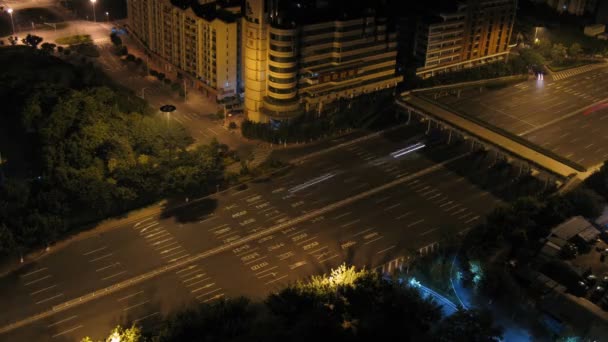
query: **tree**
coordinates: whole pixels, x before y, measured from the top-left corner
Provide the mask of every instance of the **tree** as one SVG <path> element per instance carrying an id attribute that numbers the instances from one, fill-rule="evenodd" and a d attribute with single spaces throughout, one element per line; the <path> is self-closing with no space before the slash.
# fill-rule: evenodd
<path id="1" fill-rule="evenodd" d="M 570 57 L 575 58 L 579 57 L 582 52 L 582 48 L 580 44 L 575 42 L 568 48 L 568 53 Z"/>
<path id="2" fill-rule="evenodd" d="M 563 64 L 567 53 L 567 50 L 565 46 L 560 43 L 556 44 L 554 44 L 551 49 L 550 55 L 552 60 L 554 64 L 559 65 Z"/>
<path id="3" fill-rule="evenodd" d="M 120 37 L 115 33 L 111 33 L 110 36 L 111 42 L 117 47 L 122 45 L 122 41 Z"/>
<path id="4" fill-rule="evenodd" d="M 602 198 L 598 194 L 593 191 L 586 188 L 579 188 L 573 191 L 572 191 L 565 195 L 565 199 L 569 201 L 574 209 L 575 213 L 583 216 L 590 219 L 594 219 L 601 215 L 605 204 Z"/>
<path id="5" fill-rule="evenodd" d="M 42 51 L 48 54 L 50 54 L 54 52 L 56 45 L 56 44 L 45 42 L 46 43 L 42 43 L 41 48 Z"/>
<path id="6" fill-rule="evenodd" d="M 33 47 L 35 49 L 37 48 L 38 44 L 40 44 L 43 40 L 43 38 L 35 35 L 27 34 L 27 36 L 26 37 L 22 39 L 23 44 L 26 45 Z"/>
<path id="7" fill-rule="evenodd" d="M 440 342 L 499 342 L 502 338 L 502 328 L 495 326 L 491 313 L 486 311 L 460 309 L 452 315 L 446 318 L 440 323 L 437 334 Z"/>
<path id="8" fill-rule="evenodd" d="M 130 328 L 125 329 L 120 326 L 115 327 L 107 338 L 99 342 L 108 341 L 133 342 L 143 342 L 144 338 L 142 337 L 140 328 L 134 325 Z M 80 342 L 93 342 L 93 340 L 89 337 L 84 337 Z"/>
<path id="9" fill-rule="evenodd" d="M 541 66 L 545 64 L 545 60 L 541 54 L 531 49 L 521 49 L 519 52 L 520 57 L 522 58 L 525 63 L 527 67 L 530 66 Z"/>

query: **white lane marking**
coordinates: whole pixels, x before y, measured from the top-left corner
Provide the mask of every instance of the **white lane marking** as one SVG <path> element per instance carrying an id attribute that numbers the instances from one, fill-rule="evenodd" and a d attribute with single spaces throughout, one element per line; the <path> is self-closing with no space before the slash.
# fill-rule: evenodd
<path id="1" fill-rule="evenodd" d="M 122 271 L 106 277 L 102 278 L 102 280 L 107 280 L 113 278 L 122 274 L 126 273 L 128 271 L 124 270 L 126 271 Z"/>
<path id="2" fill-rule="evenodd" d="M 448 205 L 452 204 L 453 202 L 454 201 L 449 201 L 445 203 L 444 203 L 439 206 L 440 208 L 445 206 Z"/>
<path id="3" fill-rule="evenodd" d="M 104 259 L 113 255 L 114 254 L 111 253 L 104 255 L 100 257 L 98 257 L 94 259 L 89 260 L 89 262 L 93 262 L 98 261 Z"/>
<path id="4" fill-rule="evenodd" d="M 211 131 L 213 134 L 218 135 L 218 133 L 214 130 L 211 128 L 207 128 L 207 130 Z"/>
<path id="5" fill-rule="evenodd" d="M 128 295 L 117 300 L 118 302 L 119 300 L 119 302 L 124 300 L 127 299 L 131 298 L 138 295 L 139 294 L 143 293 L 143 291 L 139 291 L 137 292 L 136 292 L 132 294 Z"/>
<path id="6" fill-rule="evenodd" d="M 178 274 L 185 271 L 190 270 L 198 266 L 199 265 L 191 265 L 187 267 L 176 272 L 176 274 Z"/>
<path id="7" fill-rule="evenodd" d="M 339 255 L 337 254 L 334 255 L 324 259 L 319 259 L 319 263 L 322 263 L 328 261 L 337 257 L 339 257 Z"/>
<path id="8" fill-rule="evenodd" d="M 201 290 L 210 288 L 214 286 L 216 284 L 214 283 L 209 283 L 205 285 L 191 291 L 191 293 L 195 293 Z"/>
<path id="9" fill-rule="evenodd" d="M 384 249 L 377 252 L 377 254 L 381 254 L 388 251 L 388 250 L 392 249 L 396 247 L 397 246 L 393 245 L 389 247 Z"/>
<path id="10" fill-rule="evenodd" d="M 399 220 L 411 214 L 413 212 L 408 212 L 406 213 L 405 213 L 396 217 L 397 220 Z"/>
<path id="11" fill-rule="evenodd" d="M 137 227 L 144 222 L 148 221 L 154 218 L 155 217 L 150 217 L 148 218 L 147 218 L 141 221 L 137 222 L 134 226 L 134 228 Z"/>
<path id="12" fill-rule="evenodd" d="M 145 232 L 148 229 L 156 226 L 159 225 L 159 222 L 155 222 L 153 223 L 152 223 L 144 227 L 140 230 L 140 234 L 141 233 Z"/>
<path id="13" fill-rule="evenodd" d="M 47 267 L 43 267 L 45 268 L 41 268 L 37 270 L 33 271 L 23 275 L 20 276 L 22 277 L 26 277 L 37 273 L 43 271 L 47 269 Z"/>
<path id="14" fill-rule="evenodd" d="M 209 302 L 209 301 L 218 299 L 224 296 L 224 293 L 219 293 L 221 294 L 218 294 L 203 301 L 204 303 Z"/>
<path id="15" fill-rule="evenodd" d="M 260 276 L 258 275 L 268 272 L 277 268 L 279 267 L 277 266 L 273 266 L 275 267 L 268 268 L 264 270 L 254 274 L 257 276 Z"/>
<path id="16" fill-rule="evenodd" d="M 103 250 L 107 248 L 107 246 L 104 246 L 96 249 L 83 254 L 83 256 L 86 256 L 97 252 Z"/>
<path id="17" fill-rule="evenodd" d="M 203 272 L 196 275 L 182 281 L 183 283 L 187 283 L 193 280 L 199 279 L 205 276 L 207 274 Z"/>
<path id="18" fill-rule="evenodd" d="M 363 234 L 369 231 L 375 229 L 373 228 L 369 228 L 367 229 L 366 229 L 353 235 L 353 237 L 356 236 Z"/>
<path id="19" fill-rule="evenodd" d="M 395 204 L 385 208 L 384 211 L 388 211 L 397 207 L 401 205 L 401 203 L 397 203 Z"/>
<path id="20" fill-rule="evenodd" d="M 380 236 L 372 240 L 370 240 L 364 243 L 365 244 L 369 244 L 373 242 L 377 241 L 383 238 L 383 236 Z"/>
<path id="21" fill-rule="evenodd" d="M 218 288 L 216 289 L 215 289 L 206 293 L 196 296 L 195 298 L 198 299 L 201 297 L 207 296 L 208 295 L 222 290 L 222 288 Z"/>
<path id="22" fill-rule="evenodd" d="M 420 223 L 424 222 L 426 220 L 424 219 L 420 219 L 420 220 L 413 222 L 407 225 L 409 226 L 406 227 L 411 227 Z"/>
<path id="23" fill-rule="evenodd" d="M 439 228 L 434 228 L 429 230 L 428 230 L 420 234 L 419 235 L 419 236 L 423 236 L 431 233 L 437 230 Z"/>
<path id="24" fill-rule="evenodd" d="M 47 275 L 43 277 L 26 283 L 23 285 L 27 286 L 49 278 L 51 277 L 51 275 Z"/>
<path id="25" fill-rule="evenodd" d="M 68 333 L 83 327 L 83 325 L 77 325 L 79 326 L 75 326 L 59 333 L 51 336 L 53 338 L 58 337 L 60 336 Z"/>
<path id="26" fill-rule="evenodd" d="M 151 244 L 153 246 L 157 246 L 161 244 L 169 241 L 173 239 L 172 235 L 171 237 L 167 238 L 163 240 L 158 241 Z"/>
<path id="27" fill-rule="evenodd" d="M 99 272 L 109 268 L 113 268 L 112 267 L 120 265 L 120 263 L 118 262 L 114 263 L 113 263 L 109 265 L 102 267 L 98 269 L 96 269 L 96 272 Z"/>
<path id="28" fill-rule="evenodd" d="M 138 322 L 144 320 L 153 316 L 159 315 L 161 313 L 157 312 L 156 312 L 136 319 L 132 321 L 135 322 L 133 323 Z"/>
<path id="29" fill-rule="evenodd" d="M 213 215 L 212 213 L 210 216 L 210 217 L 207 218 L 199 221 L 199 223 L 203 223 L 214 219 L 217 219 L 218 217 Z"/>
<path id="30" fill-rule="evenodd" d="M 123 311 L 127 311 L 134 308 L 144 305 L 150 301 L 148 300 L 145 301 L 137 304 L 135 304 L 133 305 L 123 309 Z"/>
<path id="31" fill-rule="evenodd" d="M 77 315 L 76 315 L 69 317 L 56 322 L 46 326 L 49 328 L 53 326 L 58 325 L 65 322 L 69 321 L 75 318 L 77 318 Z"/>
<path id="32" fill-rule="evenodd" d="M 186 287 L 190 287 L 194 286 L 203 282 L 205 282 L 211 279 L 211 277 L 206 277 L 202 279 L 191 283 L 190 284 L 186 284 Z"/>
<path id="33" fill-rule="evenodd" d="M 465 223 L 469 223 L 478 219 L 479 219 L 479 216 L 476 216 L 466 221 L 465 222 Z"/>
<path id="34" fill-rule="evenodd" d="M 357 223 L 361 220 L 360 219 L 356 219 L 356 220 L 351 221 L 345 224 L 341 225 L 341 228 L 345 228 Z"/>
<path id="35" fill-rule="evenodd" d="M 282 276 L 278 278 L 276 278 L 270 281 L 265 283 L 265 285 L 268 285 L 275 282 L 285 278 L 287 277 L 287 275 L 283 275 L 285 276 Z"/>
<path id="36" fill-rule="evenodd" d="M 35 291 L 29 294 L 32 296 L 33 296 L 40 293 L 45 291 L 56 287 L 58 285 L 54 284 L 56 285 L 52 285 L 42 289 Z"/>
<path id="37" fill-rule="evenodd" d="M 54 296 L 35 302 L 35 304 L 39 304 L 61 297 L 65 296 L 63 295 L 65 294 L 61 293 Z"/>

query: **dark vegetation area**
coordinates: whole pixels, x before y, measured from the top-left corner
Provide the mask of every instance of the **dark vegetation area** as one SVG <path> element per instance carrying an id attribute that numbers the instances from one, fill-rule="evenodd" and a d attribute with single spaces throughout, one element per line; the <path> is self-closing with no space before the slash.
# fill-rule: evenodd
<path id="1" fill-rule="evenodd" d="M 0 95 L 3 105 L 0 117 L 0 150 L 3 162 L 0 189 L 0 256 L 27 252 L 31 248 L 43 246 L 76 231 L 85 225 L 167 197 L 206 194 L 223 181 L 222 155 L 227 149 L 216 142 L 189 150 L 192 139 L 181 126 L 153 113 L 144 102 L 126 90 L 115 85 L 90 63 L 79 65 L 69 64 L 47 52 L 24 46 L 0 48 Z"/>
<path id="2" fill-rule="evenodd" d="M 487 312 L 472 310 L 460 310 L 444 319 L 439 305 L 431 299 L 423 297 L 417 288 L 400 279 L 383 277 L 376 272 L 360 271 L 342 266 L 327 277 L 314 277 L 308 282 L 299 282 L 286 287 L 258 302 L 243 298 L 220 300 L 210 304 L 201 304 L 175 313 L 164 319 L 159 328 L 124 339 L 131 342 L 156 341 L 160 342 L 181 341 L 312 341 L 378 341 L 382 340 L 440 342 L 500 341 L 502 329 L 496 326 L 491 315 Z"/>

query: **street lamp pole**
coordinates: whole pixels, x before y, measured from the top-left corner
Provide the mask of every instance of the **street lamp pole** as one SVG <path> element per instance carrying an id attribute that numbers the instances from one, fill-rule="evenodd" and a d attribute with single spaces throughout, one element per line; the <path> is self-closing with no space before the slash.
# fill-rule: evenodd
<path id="1" fill-rule="evenodd" d="M 9 13 L 11 19 L 12 35 L 16 34 L 15 33 L 13 18 L 13 10 L 12 8 L 8 8 L 7 12 Z"/>
<path id="2" fill-rule="evenodd" d="M 94 18 L 94 22 L 96 22 L 96 17 L 95 4 L 97 0 L 90 0 L 92 4 Z"/>
<path id="3" fill-rule="evenodd" d="M 108 24 L 109 22 L 109 12 L 106 11 L 105 13 L 107 21 Z"/>

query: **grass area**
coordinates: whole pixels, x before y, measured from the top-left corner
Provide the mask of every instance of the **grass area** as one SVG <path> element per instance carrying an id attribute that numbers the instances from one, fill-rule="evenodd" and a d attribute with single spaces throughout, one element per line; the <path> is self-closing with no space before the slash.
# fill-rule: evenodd
<path id="1" fill-rule="evenodd" d="M 597 63 L 597 61 L 593 60 L 572 60 L 559 65 L 549 64 L 547 65 L 549 69 L 553 72 L 557 72 L 565 70 L 582 66 Z"/>
<path id="2" fill-rule="evenodd" d="M 71 35 L 73 36 L 69 36 L 61 37 L 55 40 L 57 44 L 68 45 L 69 45 L 92 44 L 93 42 L 90 35 Z"/>

